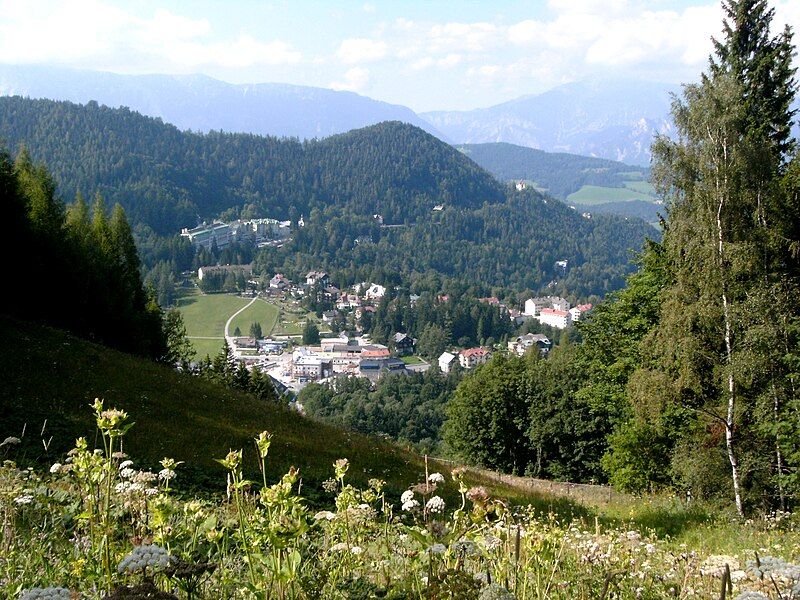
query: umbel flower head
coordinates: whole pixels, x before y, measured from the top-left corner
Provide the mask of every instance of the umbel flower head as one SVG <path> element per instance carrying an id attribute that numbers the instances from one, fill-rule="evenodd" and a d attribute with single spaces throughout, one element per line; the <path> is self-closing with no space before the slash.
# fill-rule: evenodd
<path id="1" fill-rule="evenodd" d="M 33 588 L 29 590 L 23 591 L 18 600 L 70 600 L 74 597 L 69 589 L 62 587 L 50 587 L 46 588 Z"/>
<path id="2" fill-rule="evenodd" d="M 445 501 L 441 497 L 437 496 L 432 496 L 426 504 L 426 511 L 433 513 L 443 513 L 445 509 Z"/>
<path id="3" fill-rule="evenodd" d="M 120 562 L 117 568 L 120 573 L 126 572 L 128 573 L 143 572 L 147 570 L 158 571 L 165 569 L 170 563 L 172 559 L 165 549 L 155 545 L 144 545 L 137 547 Z"/>
<path id="4" fill-rule="evenodd" d="M 515 597 L 508 590 L 496 583 L 492 583 L 483 588 L 479 596 L 479 600 L 515 600 Z"/>

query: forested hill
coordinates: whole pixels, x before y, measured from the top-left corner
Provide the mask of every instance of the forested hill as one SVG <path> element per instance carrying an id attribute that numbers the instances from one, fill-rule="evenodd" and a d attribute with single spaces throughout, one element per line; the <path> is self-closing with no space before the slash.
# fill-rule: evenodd
<path id="1" fill-rule="evenodd" d="M 253 204 L 258 212 L 278 218 L 295 218 L 330 205 L 340 205 L 362 214 L 381 214 L 387 223 L 405 223 L 429 214 L 434 204 L 444 202 L 467 208 L 503 201 L 502 187 L 469 159 L 420 129 L 400 122 L 387 122 L 319 141 L 300 142 L 292 139 L 212 132 L 205 135 L 181 131 L 173 126 L 125 109 L 112 109 L 94 103 L 82 104 L 8 97 L 0 99 L 0 137 L 12 150 L 25 143 L 35 160 L 44 162 L 54 175 L 67 201 L 79 190 L 86 192 L 100 191 L 109 200 L 122 203 L 133 222 L 144 222 L 161 234 L 170 234 L 201 219 L 212 218 L 227 208 Z"/>
<path id="2" fill-rule="evenodd" d="M 179 272 L 193 266 L 153 236 L 174 237 L 181 228 L 222 214 L 235 219 L 238 214 L 296 220 L 303 215 L 307 224 L 284 249 L 269 251 L 256 261 L 264 275 L 275 269 L 293 273 L 308 268 L 338 269 L 348 274 L 340 283 L 351 284 L 357 280 L 436 273 L 483 286 L 538 290 L 546 286 L 576 298 L 602 294 L 621 286 L 633 253 L 653 231 L 642 220 L 605 216 L 587 219 L 560 203 L 531 190 L 514 194 L 461 152 L 414 126 L 390 121 L 318 141 L 302 141 L 241 134 L 183 132 L 173 126 L 125 109 L 12 97 L 0 99 L 0 136 L 12 151 L 24 143 L 34 159 L 50 169 L 66 202 L 71 202 L 78 190 L 88 196 L 99 190 L 108 203 L 121 202 L 134 226 L 146 266 L 166 260 Z M 566 276 L 554 263 L 564 260 L 570 261 Z M 384 227 L 373 216 L 381 215 Z"/>
<path id="3" fill-rule="evenodd" d="M 549 152 L 502 142 L 497 143 L 465 144 L 456 147 L 479 165 L 502 181 L 519 180 L 531 181 L 554 197 L 563 200 L 586 185 L 592 185 L 610 187 L 623 187 L 624 182 L 634 177 L 647 179 L 647 169 L 612 160 L 566 153 Z"/>

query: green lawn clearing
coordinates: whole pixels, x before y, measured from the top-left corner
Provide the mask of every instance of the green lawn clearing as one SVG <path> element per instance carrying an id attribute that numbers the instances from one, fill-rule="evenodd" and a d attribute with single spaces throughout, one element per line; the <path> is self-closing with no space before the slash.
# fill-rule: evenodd
<path id="1" fill-rule="evenodd" d="M 649 194 L 629 187 L 621 188 L 613 188 L 589 185 L 585 185 L 579 190 L 569 195 L 566 201 L 568 204 L 572 203 L 590 206 L 614 202 L 639 200 L 648 201 L 653 201 L 654 197 Z M 629 182 L 625 185 L 635 186 L 638 188 L 643 185 L 650 185 L 643 182 Z"/>
<path id="2" fill-rule="evenodd" d="M 237 326 L 244 336 L 249 335 L 250 326 L 254 323 L 258 322 L 261 326 L 262 332 L 265 337 L 271 334 L 278 320 L 280 310 L 277 306 L 260 298 L 233 319 L 230 325 L 229 334 L 232 335 Z"/>

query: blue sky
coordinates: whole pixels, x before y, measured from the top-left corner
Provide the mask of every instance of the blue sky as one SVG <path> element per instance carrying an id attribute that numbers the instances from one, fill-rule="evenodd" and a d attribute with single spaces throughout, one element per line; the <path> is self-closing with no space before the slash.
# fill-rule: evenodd
<path id="1" fill-rule="evenodd" d="M 382 100 L 406 105 L 415 110 L 466 109 L 487 106 L 590 76 L 619 76 L 675 83 L 694 79 L 704 67 L 711 48 L 710 37 L 719 34 L 722 14 L 717 1 L 689 0 L 531 0 L 502 1 L 451 0 L 269 1 L 156 1 L 74 0 L 68 2 L 0 0 L 0 62 L 16 64 L 47 64 L 126 73 L 202 73 L 233 83 L 281 82 L 349 90 Z M 773 0 L 778 25 L 800 26 L 800 0 Z"/>

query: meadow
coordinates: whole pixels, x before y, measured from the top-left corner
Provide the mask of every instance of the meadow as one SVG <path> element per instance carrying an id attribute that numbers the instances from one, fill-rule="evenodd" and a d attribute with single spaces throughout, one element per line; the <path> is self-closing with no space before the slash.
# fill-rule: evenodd
<path id="1" fill-rule="evenodd" d="M 275 305 L 260 298 L 232 320 L 228 331 L 232 335 L 237 326 L 244 335 L 248 335 L 251 324 L 258 322 L 261 326 L 263 335 L 268 336 L 272 333 L 278 320 L 280 309 Z"/>
<path id="2" fill-rule="evenodd" d="M 568 196 L 565 202 L 568 204 L 578 204 L 586 206 L 592 206 L 614 202 L 640 200 L 650 202 L 654 201 L 653 188 L 649 183 L 643 182 L 626 182 L 625 187 L 617 188 L 589 185 L 582 186 L 578 191 L 574 192 Z"/>
<path id="3" fill-rule="evenodd" d="M 247 305 L 250 300 L 236 296 L 224 294 L 201 294 L 196 291 L 177 300 L 176 305 L 182 316 L 187 329 L 187 333 L 199 357 L 203 357 L 207 354 L 212 357 L 218 353 L 224 342 L 224 327 L 229 317 L 238 310 Z"/>
<path id="4" fill-rule="evenodd" d="M 560 504 L 550 508 L 510 501 L 501 495 L 504 487 L 475 483 L 468 469 L 425 462 L 423 471 L 406 481 L 403 491 L 390 491 L 381 477 L 371 477 L 363 486 L 353 485 L 353 465 L 345 456 L 331 462 L 317 509 L 304 497 L 302 471 L 290 466 L 282 476 L 271 477 L 269 467 L 282 433 L 260 432 L 246 445 L 216 458 L 225 471 L 225 493 L 192 496 L 175 490 L 187 465 L 167 457 L 154 469 L 141 468 L 135 457 L 124 452 L 127 439 L 136 435 L 131 415 L 97 401 L 92 405 L 97 433 L 77 440 L 73 449 L 46 469 L 21 469 L 13 460 L 17 440 L 8 437 L 1 446 L 7 458 L 0 470 L 0 520 L 3 524 L 0 585 L 8 598 L 152 598 L 407 599 L 521 600 L 554 598 L 577 599 L 735 598 L 741 600 L 797 598 L 800 593 L 800 566 L 794 563 L 800 547 L 794 519 L 780 514 L 758 522 L 739 523 L 724 555 L 716 548 L 693 546 L 631 520 L 617 525 L 584 515 L 565 515 Z M 250 476 L 243 467 L 246 456 L 257 463 L 259 469 Z M 671 507 L 670 515 L 688 526 L 691 519 L 680 519 L 682 508 Z M 633 516 L 640 501 L 626 499 L 631 505 Z"/>

